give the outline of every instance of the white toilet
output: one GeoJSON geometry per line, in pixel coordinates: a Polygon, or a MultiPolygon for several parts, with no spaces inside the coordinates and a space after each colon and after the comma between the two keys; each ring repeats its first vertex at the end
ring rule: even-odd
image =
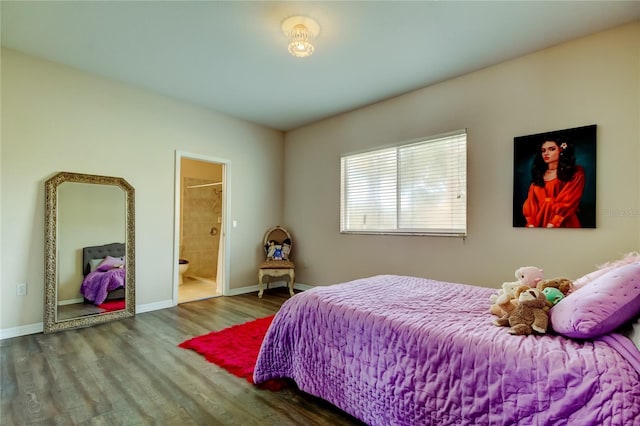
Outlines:
{"type": "Polygon", "coordinates": [[[189,268],[189,264],[188,260],[184,259],[179,259],[179,285],[182,285],[184,281],[183,280],[183,275],[187,270],[189,268]]]}

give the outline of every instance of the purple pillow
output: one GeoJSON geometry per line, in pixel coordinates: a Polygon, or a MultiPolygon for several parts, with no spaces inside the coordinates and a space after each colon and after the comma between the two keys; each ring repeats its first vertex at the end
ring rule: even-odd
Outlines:
{"type": "Polygon", "coordinates": [[[568,337],[577,338],[592,338],[606,334],[614,330],[640,313],[640,262],[636,262],[610,270],[591,281],[583,287],[570,294],[555,305],[549,312],[551,327],[558,333],[568,337]]]}
{"type": "Polygon", "coordinates": [[[610,271],[620,266],[616,265],[612,265],[610,266],[604,266],[601,268],[591,272],[573,281],[572,291],[576,291],[591,282],[610,271]]]}
{"type": "Polygon", "coordinates": [[[105,272],[112,269],[119,268],[123,268],[125,263],[123,258],[118,258],[107,256],[100,264],[96,269],[96,270],[101,272],[105,272]]]}

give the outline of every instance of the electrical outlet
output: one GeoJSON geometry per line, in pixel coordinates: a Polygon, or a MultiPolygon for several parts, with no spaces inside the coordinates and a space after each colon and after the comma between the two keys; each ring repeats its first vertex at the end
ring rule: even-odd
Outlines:
{"type": "Polygon", "coordinates": [[[18,284],[17,285],[17,296],[25,296],[27,293],[27,284],[25,283],[20,283],[18,284]]]}

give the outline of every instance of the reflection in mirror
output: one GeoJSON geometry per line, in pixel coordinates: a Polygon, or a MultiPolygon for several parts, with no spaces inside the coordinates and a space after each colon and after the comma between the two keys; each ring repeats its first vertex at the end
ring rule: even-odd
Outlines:
{"type": "Polygon", "coordinates": [[[134,201],[134,190],[124,179],[111,177],[61,172],[45,182],[46,201],[45,224],[45,332],[85,326],[135,315],[135,298],[134,201]]]}
{"type": "MultiPolygon", "coordinates": [[[[76,182],[64,182],[58,186],[58,213],[57,258],[58,275],[57,292],[57,321],[65,320],[79,316],[108,312],[99,306],[114,306],[115,310],[124,309],[123,303],[119,305],[114,302],[110,305],[105,304],[106,300],[119,300],[124,303],[124,293],[120,291],[119,298],[111,292],[126,287],[124,268],[115,268],[107,270],[102,274],[96,271],[100,263],[105,261],[107,253],[102,257],[83,260],[84,248],[111,242],[120,244],[122,248],[121,253],[111,253],[122,261],[117,264],[123,266],[126,259],[124,252],[126,208],[125,192],[117,186],[88,184],[76,182]],[[84,274],[87,268],[92,274],[84,274]]],[[[99,257],[103,254],[96,252],[99,257]]]]}

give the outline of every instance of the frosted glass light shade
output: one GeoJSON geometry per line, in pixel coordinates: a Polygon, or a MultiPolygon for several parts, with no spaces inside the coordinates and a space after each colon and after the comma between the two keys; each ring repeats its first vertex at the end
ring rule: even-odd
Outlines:
{"type": "Polygon", "coordinates": [[[293,16],[286,19],[282,24],[282,31],[289,38],[288,49],[289,53],[295,57],[301,58],[310,56],[315,51],[315,38],[319,33],[319,26],[317,22],[310,18],[302,16],[293,16]]]}
{"type": "Polygon", "coordinates": [[[289,34],[289,44],[288,49],[289,53],[296,57],[307,57],[314,53],[313,34],[302,24],[298,24],[292,28],[289,34]]]}

